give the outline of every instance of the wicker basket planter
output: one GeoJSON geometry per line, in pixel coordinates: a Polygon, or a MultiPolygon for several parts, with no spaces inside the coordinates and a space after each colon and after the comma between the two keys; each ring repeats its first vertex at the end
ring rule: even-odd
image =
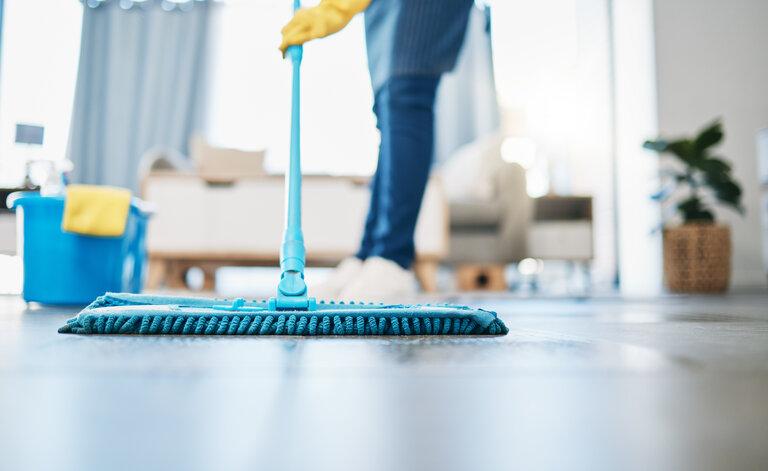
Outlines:
{"type": "Polygon", "coordinates": [[[668,288],[671,292],[684,293],[721,293],[727,290],[730,282],[731,264],[731,242],[730,227],[713,224],[686,224],[681,226],[665,229],[663,235],[664,274],[668,288]]]}

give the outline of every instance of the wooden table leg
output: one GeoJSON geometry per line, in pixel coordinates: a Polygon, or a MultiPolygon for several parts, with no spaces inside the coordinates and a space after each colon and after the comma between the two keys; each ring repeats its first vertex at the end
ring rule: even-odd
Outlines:
{"type": "Polygon", "coordinates": [[[480,290],[495,291],[505,291],[507,288],[503,265],[491,264],[461,264],[456,267],[456,276],[458,289],[462,291],[476,291],[480,290]]]}
{"type": "Polygon", "coordinates": [[[204,276],[203,281],[203,285],[202,289],[205,291],[215,291],[216,279],[216,273],[219,266],[218,264],[205,264],[202,268],[204,276]]]}
{"type": "Polygon", "coordinates": [[[160,258],[150,258],[149,261],[147,278],[146,283],[146,289],[157,289],[164,285],[167,274],[167,266],[168,262],[164,259],[160,258]]]}
{"type": "Polygon", "coordinates": [[[189,264],[178,260],[169,260],[167,263],[166,287],[170,289],[187,289],[186,276],[186,271],[190,268],[189,264]]]}

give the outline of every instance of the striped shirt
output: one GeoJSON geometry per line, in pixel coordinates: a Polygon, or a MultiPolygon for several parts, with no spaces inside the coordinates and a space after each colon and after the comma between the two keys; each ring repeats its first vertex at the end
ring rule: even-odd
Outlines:
{"type": "Polygon", "coordinates": [[[407,75],[438,75],[453,69],[462,45],[473,0],[372,0],[365,13],[366,41],[369,67],[374,93],[391,77],[407,75]]]}

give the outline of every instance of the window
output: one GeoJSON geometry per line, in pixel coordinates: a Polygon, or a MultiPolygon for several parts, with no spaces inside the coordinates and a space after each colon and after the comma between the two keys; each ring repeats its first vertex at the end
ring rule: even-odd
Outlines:
{"type": "Polygon", "coordinates": [[[608,3],[604,0],[501,0],[492,2],[492,31],[496,86],[509,138],[502,152],[507,159],[515,159],[528,169],[528,189],[535,196],[551,193],[559,195],[589,195],[593,197],[595,259],[592,267],[596,283],[608,285],[613,281],[616,261],[614,251],[616,240],[614,225],[615,209],[613,205],[611,130],[611,87],[608,3]]]}
{"type": "Polygon", "coordinates": [[[0,186],[15,186],[23,182],[25,162],[29,159],[60,159],[65,156],[77,73],[82,15],[82,5],[77,0],[5,0],[2,40],[2,56],[0,60],[0,186]],[[27,124],[44,127],[44,140],[41,147],[15,143],[17,124],[27,124]]]}
{"type": "MultiPolygon", "coordinates": [[[[291,68],[289,62],[281,58],[278,49],[281,28],[291,16],[290,5],[284,1],[263,0],[259,1],[231,1],[218,6],[212,29],[212,59],[207,128],[209,140],[215,145],[248,149],[267,149],[267,170],[282,171],[286,166],[289,144],[291,68]]],[[[358,16],[341,32],[321,41],[306,44],[302,69],[302,165],[304,173],[367,175],[375,169],[378,139],[372,108],[372,92],[368,75],[362,16],[358,16]]]]}

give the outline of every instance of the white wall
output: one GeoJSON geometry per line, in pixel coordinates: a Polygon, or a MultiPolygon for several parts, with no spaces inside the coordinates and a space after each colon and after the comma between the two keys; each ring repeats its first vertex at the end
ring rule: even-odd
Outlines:
{"type": "Polygon", "coordinates": [[[733,287],[765,286],[765,273],[762,266],[757,167],[756,133],[762,127],[768,126],[768,0],[655,0],[655,31],[659,129],[662,135],[688,134],[716,117],[723,117],[727,139],[719,152],[732,161],[736,176],[744,188],[743,199],[747,212],[744,218],[726,210],[718,212],[718,217],[732,225],[733,231],[734,262],[733,287]]]}
{"type": "Polygon", "coordinates": [[[3,22],[0,94],[0,185],[19,185],[24,178],[24,163],[27,158],[59,159],[65,157],[79,56],[82,9],[81,3],[74,0],[4,0],[5,9],[3,22]],[[15,144],[15,126],[17,122],[45,126],[44,143],[42,147],[30,148],[15,144]]]}
{"type": "Polygon", "coordinates": [[[658,232],[652,232],[660,223],[661,213],[659,207],[649,197],[658,186],[659,161],[642,150],[643,140],[657,133],[657,119],[653,35],[653,0],[612,0],[613,63],[614,79],[614,137],[617,193],[620,285],[622,294],[632,296],[643,296],[654,295],[661,291],[662,269],[661,241],[658,232]]]}

